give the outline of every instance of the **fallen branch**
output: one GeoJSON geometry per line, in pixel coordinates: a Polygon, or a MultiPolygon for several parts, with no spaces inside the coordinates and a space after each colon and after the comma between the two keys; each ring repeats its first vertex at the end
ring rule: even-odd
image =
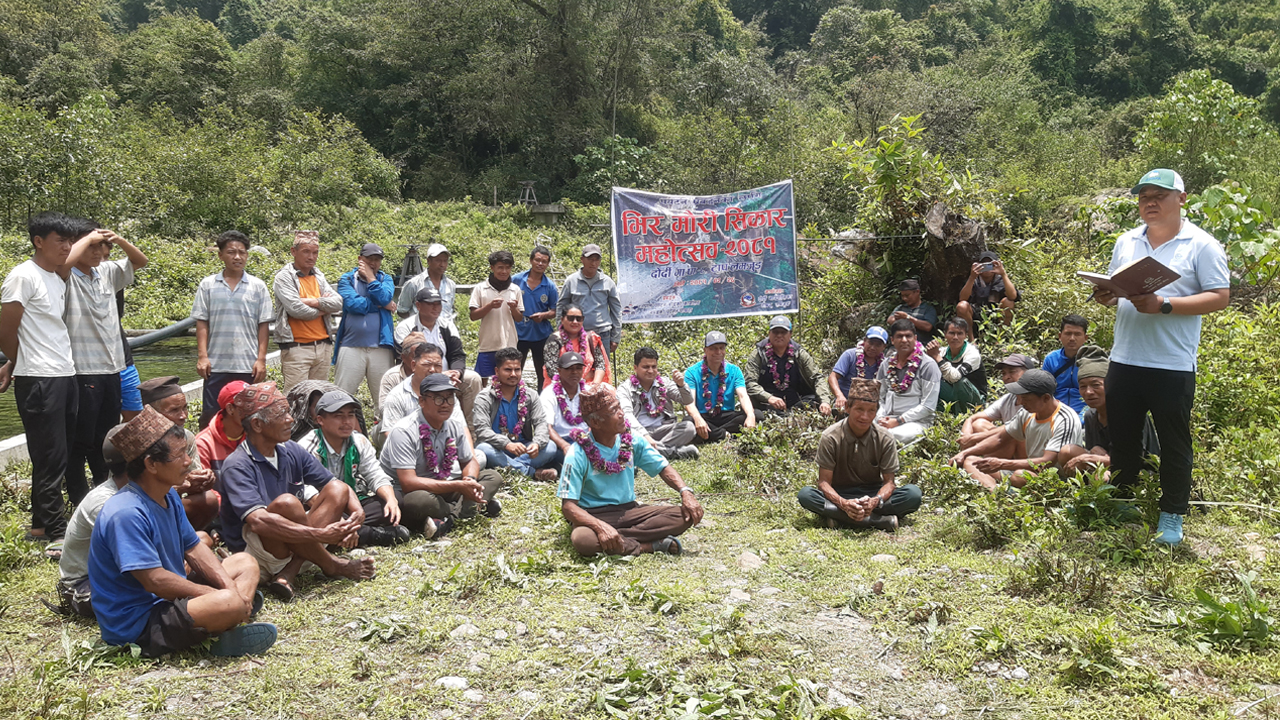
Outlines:
{"type": "Polygon", "coordinates": [[[1258,700],[1254,701],[1234,712],[1233,714],[1238,717],[1242,716],[1256,706],[1280,695],[1280,691],[1277,691],[1258,700]]]}
{"type": "Polygon", "coordinates": [[[877,661],[878,660],[886,656],[899,642],[900,638],[894,638],[876,657],[877,661]]]}

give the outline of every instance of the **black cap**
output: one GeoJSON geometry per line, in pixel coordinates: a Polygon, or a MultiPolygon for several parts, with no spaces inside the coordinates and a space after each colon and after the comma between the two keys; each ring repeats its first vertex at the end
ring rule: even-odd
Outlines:
{"type": "Polygon", "coordinates": [[[1034,394],[1040,395],[1053,394],[1057,388],[1057,382],[1053,375],[1042,369],[1029,369],[1021,377],[1018,382],[1005,385],[1006,391],[1015,395],[1034,394]]]}
{"type": "Polygon", "coordinates": [[[361,257],[377,256],[382,257],[385,255],[381,247],[374,243],[365,243],[360,252],[361,257]]]}
{"type": "Polygon", "coordinates": [[[448,376],[442,373],[434,373],[426,376],[420,383],[419,388],[420,394],[424,394],[428,392],[443,392],[445,391],[456,392],[457,390],[448,376]]]}
{"type": "Polygon", "coordinates": [[[437,289],[431,283],[427,283],[424,287],[418,290],[415,296],[415,302],[442,302],[442,297],[437,289]]]}
{"type": "Polygon", "coordinates": [[[1015,368],[1034,369],[1039,367],[1039,363],[1033,358],[1027,355],[1019,353],[1014,353],[1007,356],[1001,361],[996,363],[994,367],[998,369],[1005,368],[1015,368]]]}
{"type": "Polygon", "coordinates": [[[986,250],[979,254],[978,259],[979,262],[990,262],[998,260],[999,257],[994,251],[986,250]]]}
{"type": "Polygon", "coordinates": [[[920,290],[920,285],[918,280],[912,279],[907,279],[902,281],[899,287],[899,291],[916,291],[920,290]]]}
{"type": "Polygon", "coordinates": [[[581,355],[575,352],[570,351],[564,353],[559,357],[558,362],[560,368],[567,368],[575,366],[584,366],[585,362],[581,355]]]}

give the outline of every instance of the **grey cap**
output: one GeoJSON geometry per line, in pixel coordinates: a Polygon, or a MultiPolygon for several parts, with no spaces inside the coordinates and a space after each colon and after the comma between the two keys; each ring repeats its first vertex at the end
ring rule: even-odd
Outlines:
{"type": "Polygon", "coordinates": [[[916,291],[920,290],[920,285],[918,280],[912,279],[907,279],[902,281],[899,287],[899,291],[916,291]]]}
{"type": "Polygon", "coordinates": [[[438,303],[442,302],[442,297],[437,289],[429,281],[425,286],[418,290],[415,296],[415,302],[419,302],[438,303]]]}
{"type": "Polygon", "coordinates": [[[442,373],[433,373],[423,378],[419,385],[419,390],[420,394],[424,394],[428,392],[445,392],[443,391],[457,392],[457,388],[453,384],[449,377],[442,373]]]}
{"type": "Polygon", "coordinates": [[[374,243],[367,243],[362,246],[360,253],[361,257],[377,256],[382,257],[385,255],[381,247],[374,243]]]}
{"type": "Polygon", "coordinates": [[[584,246],[581,253],[581,257],[588,257],[593,255],[598,256],[602,256],[602,252],[600,246],[597,244],[589,244],[584,246]]]}
{"type": "Polygon", "coordinates": [[[707,347],[718,344],[727,344],[727,337],[723,332],[717,331],[712,331],[707,333],[704,339],[704,348],[707,347]]]}
{"type": "Polygon", "coordinates": [[[330,413],[335,412],[349,405],[359,405],[359,403],[349,394],[341,390],[332,390],[323,394],[317,403],[315,408],[316,412],[321,412],[330,413]]]}
{"type": "Polygon", "coordinates": [[[439,243],[433,243],[428,247],[426,254],[427,258],[432,258],[442,254],[449,254],[448,249],[443,245],[439,243]]]}
{"type": "Polygon", "coordinates": [[[792,323],[789,318],[781,315],[773,317],[770,321],[770,330],[781,328],[790,331],[792,328],[792,323]]]}
{"type": "Polygon", "coordinates": [[[998,260],[999,256],[994,251],[986,250],[979,254],[978,259],[979,262],[992,262],[998,260]]]}
{"type": "Polygon", "coordinates": [[[577,366],[584,366],[585,362],[581,355],[571,351],[561,354],[558,360],[558,365],[561,369],[577,366]]]}
{"type": "Polygon", "coordinates": [[[1007,356],[1002,360],[994,365],[998,369],[1005,367],[1012,368],[1017,368],[1034,369],[1039,367],[1039,363],[1033,358],[1027,355],[1019,353],[1014,353],[1007,356]]]}
{"type": "Polygon", "coordinates": [[[1017,382],[1004,385],[1006,391],[1015,395],[1034,394],[1040,395],[1053,394],[1057,388],[1057,383],[1053,375],[1043,369],[1028,369],[1017,382]]]}

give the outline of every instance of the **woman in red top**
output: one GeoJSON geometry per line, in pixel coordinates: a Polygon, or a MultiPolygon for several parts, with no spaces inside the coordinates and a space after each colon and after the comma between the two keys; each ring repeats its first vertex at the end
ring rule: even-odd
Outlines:
{"type": "Polygon", "coordinates": [[[544,371],[547,383],[551,382],[561,354],[572,351],[581,355],[584,361],[583,381],[588,384],[607,381],[611,376],[610,361],[600,337],[594,332],[583,329],[584,312],[577,305],[570,305],[565,311],[558,331],[552,333],[546,342],[544,356],[544,371]]]}

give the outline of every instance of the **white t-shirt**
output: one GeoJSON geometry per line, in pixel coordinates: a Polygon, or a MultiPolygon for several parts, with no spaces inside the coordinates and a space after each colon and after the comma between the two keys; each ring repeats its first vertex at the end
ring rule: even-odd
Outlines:
{"type": "Polygon", "coordinates": [[[1044,421],[1038,420],[1024,408],[1019,408],[1013,420],[1004,426],[1009,435],[1026,443],[1027,459],[1039,458],[1047,452],[1057,452],[1067,445],[1083,445],[1083,429],[1079,415],[1067,404],[1059,402],[1054,414],[1044,421]]]}
{"type": "Polygon", "coordinates": [[[11,270],[0,289],[0,303],[19,302],[25,309],[18,330],[19,347],[13,376],[38,377],[68,377],[76,374],[68,330],[63,319],[65,307],[66,283],[57,273],[43,270],[32,260],[27,260],[11,270]]]}
{"type": "Polygon", "coordinates": [[[459,337],[458,330],[442,318],[437,320],[435,327],[429,330],[419,322],[419,317],[415,314],[400,321],[394,329],[394,339],[397,344],[403,343],[404,339],[413,332],[421,332],[426,338],[428,343],[434,344],[443,350],[447,350],[441,331],[442,327],[448,326],[453,337],[459,337]]]}
{"type": "MultiPolygon", "coordinates": [[[[574,429],[587,429],[585,422],[570,424],[564,417],[554,392],[553,384],[547,384],[540,395],[540,400],[551,427],[566,441],[570,441],[570,431],[574,429]]],[[[579,415],[580,392],[572,398],[565,401],[571,414],[579,415]]]]}

